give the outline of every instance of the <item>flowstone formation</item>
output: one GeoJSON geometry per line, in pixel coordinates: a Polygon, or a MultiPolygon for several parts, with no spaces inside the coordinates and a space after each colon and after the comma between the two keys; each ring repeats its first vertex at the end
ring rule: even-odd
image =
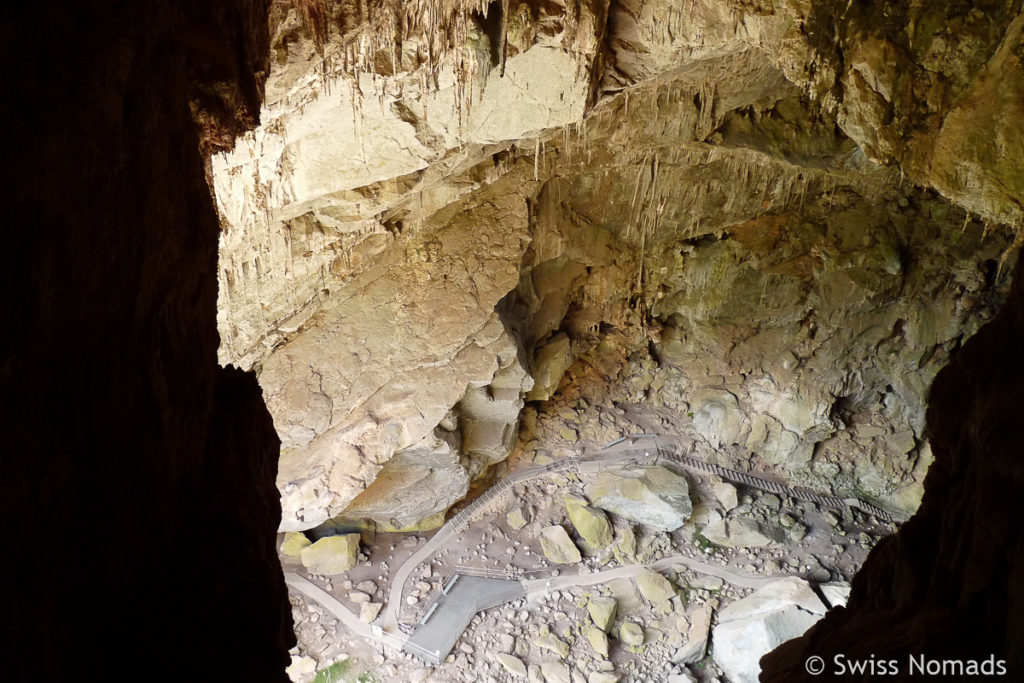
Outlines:
{"type": "Polygon", "coordinates": [[[529,453],[535,433],[553,423],[568,447],[618,438],[603,412],[625,409],[637,429],[674,435],[705,460],[884,505],[903,514],[917,509],[931,453],[924,431],[924,399],[931,379],[1005,296],[1012,231],[998,226],[1020,224],[1021,130],[1013,99],[1024,81],[1017,51],[1022,21],[1008,2],[981,14],[963,9],[903,8],[894,15],[824,3],[628,2],[438,2],[421,3],[275,2],[271,12],[273,64],[260,126],[212,162],[212,176],[222,221],[219,317],[221,361],[256,370],[281,440],[282,530],[307,530],[333,519],[372,520],[382,529],[432,528],[518,446],[529,453]],[[955,24],[976,39],[953,44],[933,29],[955,24]],[[573,416],[559,415],[571,395],[573,416]]]}

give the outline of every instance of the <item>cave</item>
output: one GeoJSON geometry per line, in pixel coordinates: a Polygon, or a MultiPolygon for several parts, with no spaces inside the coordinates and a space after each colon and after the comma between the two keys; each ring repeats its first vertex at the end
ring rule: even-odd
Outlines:
{"type": "Polygon", "coordinates": [[[1015,505],[1024,489],[1020,426],[1024,407],[1024,76],[1024,13],[1019,2],[1000,0],[949,5],[818,0],[570,0],[261,0],[112,2],[23,5],[4,23],[2,47],[13,79],[5,99],[9,243],[2,275],[11,325],[2,346],[4,512],[8,525],[0,680],[518,682],[578,683],[1024,678],[1024,545],[1015,505]]]}

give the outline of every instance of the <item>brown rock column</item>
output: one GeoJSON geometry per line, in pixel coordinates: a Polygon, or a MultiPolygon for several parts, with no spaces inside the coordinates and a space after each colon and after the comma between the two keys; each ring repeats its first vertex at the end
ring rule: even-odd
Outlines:
{"type": "Polygon", "coordinates": [[[116,2],[88,1],[23,3],[2,21],[0,51],[7,75],[0,107],[4,123],[2,288],[6,323],[0,344],[0,497],[4,526],[0,613],[0,680],[282,681],[292,634],[286,591],[273,546],[281,509],[274,483],[279,443],[253,376],[216,365],[217,224],[200,149],[227,143],[255,119],[268,52],[266,0],[116,2]]]}

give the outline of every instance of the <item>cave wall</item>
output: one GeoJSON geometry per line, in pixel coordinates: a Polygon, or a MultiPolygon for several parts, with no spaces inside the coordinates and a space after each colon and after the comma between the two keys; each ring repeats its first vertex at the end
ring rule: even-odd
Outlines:
{"type": "Polygon", "coordinates": [[[230,146],[235,136],[257,121],[268,56],[267,2],[242,0],[214,3],[168,0],[135,4],[100,1],[23,4],[3,22],[0,50],[9,75],[2,107],[6,133],[4,173],[6,247],[0,274],[10,328],[0,344],[0,390],[4,397],[0,498],[5,522],[0,677],[6,681],[85,680],[221,680],[282,681],[293,637],[286,591],[273,546],[281,508],[274,482],[280,445],[253,375],[217,365],[216,307],[218,221],[207,180],[205,154],[230,146]]]}
{"type": "MultiPolygon", "coordinates": [[[[602,393],[608,401],[642,401],[661,410],[659,432],[672,433],[721,464],[775,472],[790,481],[872,499],[905,514],[915,510],[931,455],[922,428],[927,384],[953,351],[994,312],[1007,285],[997,274],[1010,234],[985,222],[1002,216],[999,202],[980,206],[981,217],[904,178],[863,134],[870,125],[838,127],[846,111],[871,101],[844,89],[836,54],[810,40],[801,8],[742,7],[701,1],[686,10],[666,2],[510,3],[508,17],[474,3],[435,2],[425,14],[412,10],[333,0],[311,18],[286,1],[272,4],[272,63],[261,125],[212,161],[221,224],[218,318],[221,360],[256,370],[283,445],[278,484],[284,504],[282,530],[305,530],[341,514],[399,528],[435,526],[481,473],[512,451],[520,406],[556,395],[564,372],[585,373],[590,351],[613,341],[623,347],[622,361],[597,381],[629,389],[602,393]],[[502,45],[492,30],[499,18],[508,37],[502,45]],[[813,65],[825,59],[830,81],[813,65]],[[639,350],[647,360],[625,360],[639,350]]],[[[915,170],[919,183],[943,187],[915,170]]]]}
{"type": "MultiPolygon", "coordinates": [[[[911,680],[913,675],[908,658],[925,656],[931,660],[1003,660],[1012,679],[1024,669],[1024,621],[1019,610],[1024,592],[1024,551],[1018,503],[1024,480],[1020,440],[1021,403],[1024,398],[1024,374],[1018,352],[1024,345],[1024,260],[1017,265],[1013,289],[997,317],[973,336],[937,376],[929,393],[928,432],[935,458],[924,482],[924,497],[916,515],[893,536],[880,541],[856,576],[848,606],[832,610],[804,636],[786,643],[762,659],[762,682],[813,680],[804,667],[810,656],[824,657],[828,672],[837,671],[834,658],[894,660],[900,673],[888,680],[911,680]]],[[[862,676],[847,675],[842,680],[878,680],[869,673],[862,676]]],[[[963,678],[953,669],[946,669],[948,681],[963,678]]]]}

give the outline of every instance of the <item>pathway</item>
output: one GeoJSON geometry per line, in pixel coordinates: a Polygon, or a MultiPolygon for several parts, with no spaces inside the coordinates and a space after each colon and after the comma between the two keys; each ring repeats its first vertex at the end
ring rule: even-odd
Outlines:
{"type": "Polygon", "coordinates": [[[574,586],[604,583],[619,578],[631,578],[644,566],[657,570],[681,564],[699,572],[718,577],[740,587],[755,588],[782,577],[763,578],[744,575],[682,555],[667,557],[645,565],[632,565],[594,573],[563,574],[557,577],[521,581],[457,575],[457,583],[445,594],[440,594],[411,638],[398,632],[399,612],[406,583],[418,566],[430,560],[445,543],[468,526],[475,516],[518,483],[555,472],[574,471],[597,472],[609,464],[633,458],[639,462],[664,458],[690,469],[711,473],[731,481],[774,493],[831,507],[853,507],[884,520],[895,519],[890,512],[856,499],[844,499],[778,483],[763,477],[705,462],[662,446],[654,433],[622,438],[609,444],[595,455],[584,458],[573,456],[511,474],[468,505],[445,524],[397,570],[392,580],[385,610],[378,627],[365,624],[337,599],[300,576],[289,572],[284,575],[289,586],[323,605],[355,634],[397,649],[403,649],[436,664],[445,657],[477,611],[525,597],[533,599],[548,591],[574,586]],[[635,441],[650,438],[650,446],[637,446],[635,441]]]}
{"type": "Polygon", "coordinates": [[[456,575],[457,580],[424,617],[421,624],[404,645],[404,649],[436,665],[447,656],[474,616],[480,611],[526,597],[526,591],[523,583],[516,581],[456,575]]]}

